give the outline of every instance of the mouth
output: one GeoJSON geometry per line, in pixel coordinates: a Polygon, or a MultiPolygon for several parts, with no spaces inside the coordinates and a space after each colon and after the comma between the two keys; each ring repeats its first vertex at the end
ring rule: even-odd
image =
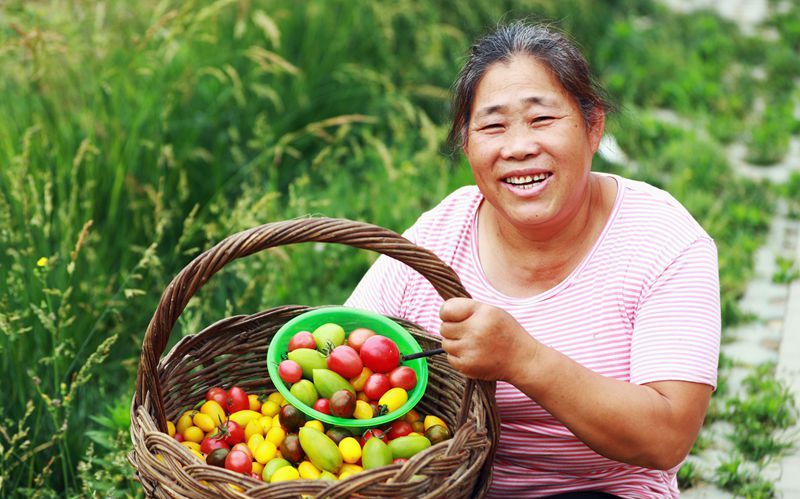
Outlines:
{"type": "Polygon", "coordinates": [[[543,183],[553,175],[551,172],[542,172],[530,175],[516,175],[503,178],[501,181],[513,187],[525,190],[534,188],[539,184],[543,183]]]}

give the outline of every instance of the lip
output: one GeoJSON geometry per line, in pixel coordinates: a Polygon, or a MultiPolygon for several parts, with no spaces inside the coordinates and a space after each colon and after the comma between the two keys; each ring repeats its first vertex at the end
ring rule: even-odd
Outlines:
{"type": "Polygon", "coordinates": [[[542,169],[527,169],[525,170],[517,170],[501,177],[500,182],[504,187],[517,196],[526,198],[538,196],[548,187],[554,177],[554,173],[548,170],[542,169]],[[542,173],[547,173],[550,175],[544,180],[530,188],[523,188],[508,183],[503,180],[510,177],[525,176],[533,176],[542,173]]]}

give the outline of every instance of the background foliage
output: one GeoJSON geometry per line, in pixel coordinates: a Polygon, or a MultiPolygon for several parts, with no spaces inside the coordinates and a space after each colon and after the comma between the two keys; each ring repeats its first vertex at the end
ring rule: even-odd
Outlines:
{"type": "MultiPolygon", "coordinates": [[[[768,21],[777,36],[767,39],[746,36],[712,13],[674,14],[654,1],[524,0],[459,2],[451,0],[386,2],[245,0],[40,1],[9,0],[0,7],[0,374],[8,382],[0,406],[0,496],[131,496],[139,493],[124,457],[130,444],[128,410],[144,331],[164,286],[191,258],[231,233],[265,222],[314,214],[363,220],[401,231],[451,190],[472,180],[463,159],[444,150],[450,85],[472,39],[502,19],[526,17],[551,21],[574,36],[622,110],[608,126],[630,161],[613,163],[598,157],[596,168],[636,177],[668,189],[686,205],[719,244],[725,325],[745,320],[737,306],[777,195],[797,198],[797,191],[773,191],[768,185],[735,178],[723,149],[734,140],[747,145],[750,162],[768,164],[782,159],[798,126],[796,78],[800,75],[800,8],[784,9],[768,21]]],[[[376,255],[343,247],[302,245],[275,249],[232,264],[191,301],[173,334],[173,340],[233,313],[251,313],[285,303],[340,304],[376,255]]]]}

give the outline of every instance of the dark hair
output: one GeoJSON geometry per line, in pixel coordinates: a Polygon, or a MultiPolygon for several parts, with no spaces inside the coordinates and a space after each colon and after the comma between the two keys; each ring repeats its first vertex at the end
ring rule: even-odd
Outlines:
{"type": "Polygon", "coordinates": [[[468,59],[462,68],[453,86],[452,117],[451,127],[448,136],[448,142],[454,149],[462,145],[470,120],[469,116],[478,84],[489,67],[496,62],[507,62],[515,55],[521,54],[533,56],[549,68],[564,88],[576,101],[580,109],[587,127],[595,124],[602,112],[613,110],[604,90],[592,78],[588,63],[576,45],[564,35],[543,24],[530,24],[524,21],[517,21],[510,24],[501,25],[490,33],[478,39],[471,48],[468,59]]]}

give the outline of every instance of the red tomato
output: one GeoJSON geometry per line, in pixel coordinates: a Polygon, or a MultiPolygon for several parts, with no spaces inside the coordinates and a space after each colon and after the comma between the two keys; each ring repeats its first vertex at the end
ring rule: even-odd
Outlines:
{"type": "Polygon", "coordinates": [[[396,458],[392,460],[392,464],[402,464],[408,461],[408,459],[406,458],[396,458]]]}
{"type": "Polygon", "coordinates": [[[177,433],[177,431],[173,436],[173,438],[179,442],[183,442],[185,440],[184,437],[181,433],[177,433]]]}
{"type": "Polygon", "coordinates": [[[331,352],[327,359],[327,368],[337,373],[346,379],[350,379],[359,375],[364,367],[358,352],[350,346],[342,345],[334,348],[331,352]]]}
{"type": "Polygon", "coordinates": [[[237,423],[230,420],[220,425],[217,433],[228,445],[233,446],[244,441],[245,437],[244,429],[237,423]]]}
{"type": "Polygon", "coordinates": [[[358,352],[361,348],[364,343],[368,338],[376,335],[375,331],[365,328],[357,328],[352,331],[348,336],[346,344],[358,352]]]}
{"type": "Polygon", "coordinates": [[[368,377],[364,385],[363,393],[371,400],[379,400],[382,395],[392,387],[389,378],[386,374],[374,373],[368,377]]]}
{"type": "Polygon", "coordinates": [[[219,387],[211,387],[207,392],[205,398],[207,400],[213,400],[220,404],[221,407],[226,408],[227,398],[227,392],[223,389],[219,387]]]}
{"type": "Polygon", "coordinates": [[[308,348],[316,350],[316,342],[311,332],[307,331],[300,331],[293,336],[290,341],[288,345],[288,351],[292,351],[299,348],[308,348]]]}
{"type": "Polygon", "coordinates": [[[243,410],[248,410],[250,407],[249,399],[247,393],[242,389],[236,386],[229,388],[227,394],[226,405],[224,406],[230,414],[243,410]]]}
{"type": "Polygon", "coordinates": [[[400,355],[397,345],[390,339],[383,336],[376,335],[370,337],[365,341],[360,350],[360,356],[364,365],[376,373],[386,373],[398,366],[400,359],[400,355]]]}
{"type": "Polygon", "coordinates": [[[246,453],[240,450],[233,450],[225,457],[225,468],[238,473],[248,474],[252,473],[252,460],[246,453]]]}
{"type": "Polygon", "coordinates": [[[325,414],[331,414],[330,409],[330,400],[325,398],[320,398],[314,403],[313,408],[318,411],[325,414]]]}
{"type": "Polygon", "coordinates": [[[297,362],[288,359],[280,362],[278,369],[279,377],[286,383],[294,383],[300,380],[302,376],[302,368],[297,362]]]}
{"type": "Polygon", "coordinates": [[[393,388],[394,387],[399,387],[405,389],[408,393],[417,385],[417,376],[415,371],[411,368],[407,366],[398,366],[389,373],[389,380],[393,388]]]}
{"type": "Polygon", "coordinates": [[[403,436],[407,435],[413,431],[411,424],[404,420],[396,420],[391,423],[389,429],[387,433],[390,440],[403,436]]]}
{"type": "Polygon", "coordinates": [[[235,444],[231,449],[231,453],[233,450],[242,452],[248,456],[251,461],[254,459],[253,453],[252,451],[246,443],[242,442],[235,444]]]}
{"type": "Polygon", "coordinates": [[[382,440],[387,444],[389,440],[386,432],[381,430],[377,428],[373,428],[365,431],[359,440],[360,444],[362,448],[367,441],[372,438],[378,438],[382,440]]]}
{"type": "Polygon", "coordinates": [[[229,445],[220,434],[216,434],[204,438],[201,443],[201,452],[207,455],[211,453],[214,449],[221,448],[228,449],[231,447],[229,445]]]}

